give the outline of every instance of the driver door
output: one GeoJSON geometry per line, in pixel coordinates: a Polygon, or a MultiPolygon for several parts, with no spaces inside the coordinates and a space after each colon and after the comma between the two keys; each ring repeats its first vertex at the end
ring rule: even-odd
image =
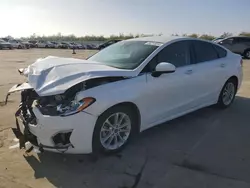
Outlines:
{"type": "Polygon", "coordinates": [[[154,125],[174,118],[181,115],[195,107],[195,102],[196,94],[195,94],[197,78],[196,79],[195,65],[193,64],[193,60],[190,46],[192,42],[188,41],[181,41],[173,43],[167,46],[155,56],[152,60],[148,65],[152,72],[158,63],[165,62],[171,63],[176,66],[176,71],[172,73],[163,74],[158,77],[153,77],[150,72],[147,75],[147,87],[148,89],[146,95],[148,108],[144,108],[147,118],[145,124],[148,128],[154,125]]]}

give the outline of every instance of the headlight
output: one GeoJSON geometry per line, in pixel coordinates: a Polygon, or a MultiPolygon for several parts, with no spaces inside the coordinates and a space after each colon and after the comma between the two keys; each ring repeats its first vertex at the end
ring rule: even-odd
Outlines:
{"type": "Polygon", "coordinates": [[[61,113],[61,116],[67,116],[75,114],[85,109],[95,102],[96,101],[95,99],[91,97],[86,97],[88,98],[85,98],[79,101],[71,101],[70,105],[68,106],[66,106],[62,107],[62,105],[58,105],[57,107],[57,111],[61,113]]]}

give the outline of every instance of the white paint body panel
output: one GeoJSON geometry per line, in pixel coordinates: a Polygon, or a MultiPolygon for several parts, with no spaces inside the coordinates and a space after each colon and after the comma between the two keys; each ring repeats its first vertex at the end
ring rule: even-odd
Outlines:
{"type": "MultiPolygon", "coordinates": [[[[30,125],[29,126],[32,133],[38,137],[38,143],[42,143],[44,145],[50,146],[54,146],[52,138],[56,133],[66,131],[73,130],[72,135],[71,133],[70,141],[75,148],[69,148],[66,153],[92,153],[92,137],[95,124],[97,117],[91,115],[84,112],[79,113],[72,116],[64,117],[56,117],[46,116],[42,115],[38,109],[34,107],[34,112],[36,116],[38,121],[36,126],[30,125]]],[[[60,152],[60,151],[53,149],[50,151],[56,152],[60,152]]],[[[49,148],[45,150],[50,150],[49,148]]]]}
{"type": "Polygon", "coordinates": [[[174,39],[161,46],[148,57],[140,66],[133,70],[123,70],[110,67],[93,62],[81,60],[51,57],[37,62],[29,67],[29,83],[37,92],[40,96],[50,95],[64,92],[68,88],[82,81],[92,78],[110,76],[121,76],[129,78],[122,80],[102,85],[80,92],[76,95],[76,99],[80,100],[85,97],[94,97],[97,101],[82,112],[68,117],[52,117],[43,115],[35,107],[34,112],[38,120],[38,124],[35,128],[31,126],[31,130],[42,144],[52,146],[51,137],[57,132],[74,129],[70,139],[75,148],[68,149],[67,153],[91,153],[92,149],[93,131],[97,120],[100,115],[109,108],[119,103],[128,102],[135,104],[139,110],[141,122],[140,129],[142,131],[158,124],[175,118],[203,107],[217,103],[220,92],[224,84],[230,77],[235,76],[238,78],[238,89],[242,81],[242,68],[240,63],[241,57],[228,51],[227,57],[212,61],[198,64],[193,64],[179,68],[173,73],[163,74],[159,77],[152,77],[150,73],[139,74],[145,66],[161,49],[175,41],[182,39],[174,39]],[[43,83],[38,84],[40,79],[43,79],[43,83]]]}

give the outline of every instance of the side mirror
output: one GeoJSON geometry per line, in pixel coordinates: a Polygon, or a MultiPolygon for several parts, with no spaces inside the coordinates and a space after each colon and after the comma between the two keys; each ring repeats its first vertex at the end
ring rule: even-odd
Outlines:
{"type": "Polygon", "coordinates": [[[165,62],[161,62],[163,63],[160,63],[156,66],[155,71],[152,72],[152,76],[154,77],[158,77],[162,74],[171,73],[175,72],[176,68],[173,64],[165,62]]]}

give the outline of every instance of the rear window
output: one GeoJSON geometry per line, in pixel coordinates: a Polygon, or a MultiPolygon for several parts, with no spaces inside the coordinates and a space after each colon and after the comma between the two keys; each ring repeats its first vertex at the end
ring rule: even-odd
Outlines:
{"type": "Polygon", "coordinates": [[[216,45],[214,45],[214,47],[217,52],[219,58],[221,58],[226,57],[227,53],[228,52],[224,49],[216,45]]]}

